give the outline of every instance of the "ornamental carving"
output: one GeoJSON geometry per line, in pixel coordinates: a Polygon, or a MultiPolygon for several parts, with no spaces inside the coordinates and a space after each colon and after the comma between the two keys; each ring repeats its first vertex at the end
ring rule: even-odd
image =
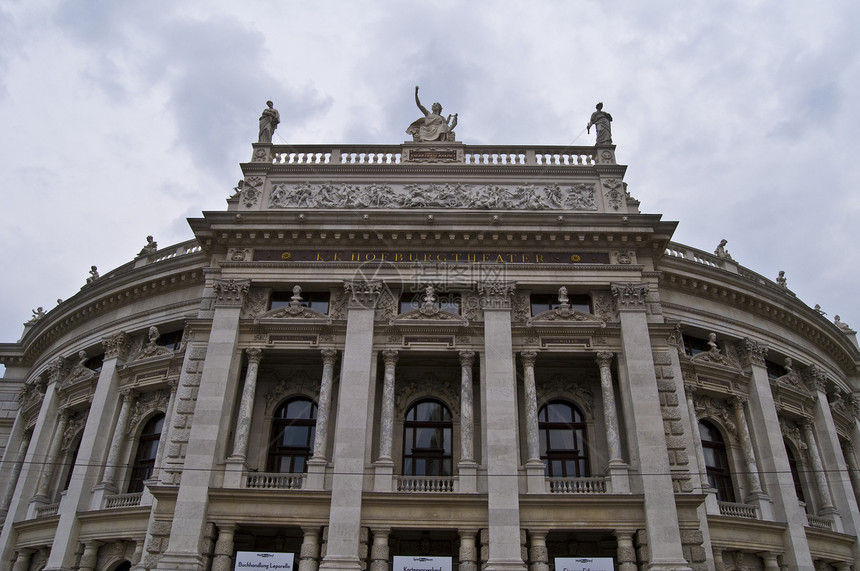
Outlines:
{"type": "Polygon", "coordinates": [[[807,389],[813,393],[820,391],[826,393],[827,381],[827,376],[824,371],[812,363],[804,372],[802,377],[807,388],[807,389]]]}
{"type": "Polygon", "coordinates": [[[397,314],[398,300],[389,288],[385,288],[381,294],[376,306],[375,320],[380,321],[388,321],[394,318],[397,314]]]}
{"type": "Polygon", "coordinates": [[[691,358],[691,362],[705,363],[739,369],[738,364],[734,362],[722,353],[716,342],[716,333],[709,333],[709,338],[708,342],[709,350],[698,354],[691,358]]]}
{"type": "Polygon", "coordinates": [[[519,323],[525,322],[529,320],[531,311],[528,294],[518,292],[514,296],[512,308],[512,322],[519,323]]]}
{"type": "Polygon", "coordinates": [[[82,411],[75,414],[69,421],[63,435],[61,450],[69,451],[76,436],[84,429],[89,411],[82,411]]]}
{"type": "Polygon", "coordinates": [[[594,315],[571,308],[566,287],[562,286],[559,290],[558,300],[559,304],[557,308],[547,310],[527,320],[526,325],[529,327],[543,323],[576,322],[594,325],[599,324],[600,327],[606,327],[605,323],[594,315]]]}
{"type": "Polygon", "coordinates": [[[69,363],[63,357],[58,357],[49,365],[48,374],[48,383],[56,383],[58,386],[62,384],[69,372],[69,363]]]}
{"type": "Polygon", "coordinates": [[[841,390],[836,389],[834,393],[831,395],[829,403],[831,410],[848,418],[853,418],[854,414],[855,402],[853,395],[849,394],[845,395],[841,390]]]}
{"type": "MultiPolygon", "coordinates": [[[[294,370],[288,372],[264,396],[267,414],[271,414],[272,407],[282,401],[286,395],[301,395],[309,396],[318,403],[319,397],[320,380],[311,378],[305,370],[294,370]]],[[[264,381],[271,377],[269,373],[260,376],[264,381]]]]}
{"type": "Polygon", "coordinates": [[[462,312],[466,320],[471,322],[479,320],[480,315],[480,298],[472,293],[463,293],[461,296],[462,312]]]}
{"type": "Polygon", "coordinates": [[[241,307],[250,289],[250,280],[239,280],[231,279],[227,280],[221,279],[215,279],[213,283],[213,288],[216,297],[215,302],[215,306],[230,307],[241,307]]]}
{"type": "Polygon", "coordinates": [[[458,314],[440,308],[437,303],[438,300],[433,286],[426,286],[421,307],[398,315],[390,321],[389,325],[394,325],[399,322],[420,321],[441,321],[451,325],[466,326],[469,322],[458,314]]]}
{"type": "Polygon", "coordinates": [[[269,199],[269,208],[435,208],[549,210],[597,210],[595,198],[595,185],[586,183],[563,186],[555,183],[542,186],[530,184],[518,186],[508,185],[473,185],[460,183],[389,185],[379,184],[357,185],[330,182],[319,184],[303,182],[296,184],[279,183],[272,186],[269,199]]]}
{"type": "Polygon", "coordinates": [[[321,322],[331,326],[332,320],[326,315],[303,305],[302,306],[301,287],[297,284],[293,289],[293,295],[289,304],[266,312],[254,319],[256,324],[263,320],[277,319],[294,320],[313,320],[317,322],[321,322]]]}
{"type": "Polygon", "coordinates": [[[623,184],[619,179],[605,179],[602,184],[606,191],[604,195],[606,198],[607,204],[615,210],[619,210],[622,205],[626,195],[623,190],[623,184]]]}
{"type": "Polygon", "coordinates": [[[744,338],[740,342],[736,344],[736,350],[738,351],[741,361],[746,364],[764,367],[766,358],[768,351],[768,345],[748,338],[744,338]]]}
{"type": "Polygon", "coordinates": [[[344,292],[349,294],[349,306],[357,308],[373,309],[381,293],[383,285],[381,281],[373,281],[357,280],[352,282],[344,281],[344,292]]]}
{"type": "Polygon", "coordinates": [[[148,340],[135,355],[132,360],[134,361],[157,357],[172,356],[174,352],[166,348],[159,346],[157,342],[160,337],[160,333],[157,327],[151,326],[148,331],[147,336],[148,340]]]}
{"type": "Polygon", "coordinates": [[[705,395],[696,395],[694,398],[694,407],[697,414],[697,418],[702,419],[702,418],[719,419],[728,432],[734,437],[737,437],[737,427],[733,419],[733,413],[729,409],[725,401],[717,400],[705,395]]]}
{"type": "Polygon", "coordinates": [[[261,189],[263,182],[263,177],[255,176],[245,178],[242,188],[241,198],[246,207],[250,207],[255,206],[262,193],[261,189]]]}
{"type": "Polygon", "coordinates": [[[330,301],[329,314],[332,320],[341,320],[345,319],[345,313],[347,301],[347,297],[343,291],[337,291],[333,293],[330,301]]]}
{"type": "Polygon", "coordinates": [[[646,296],[649,291],[649,285],[646,283],[611,283],[611,291],[618,305],[619,309],[645,309],[646,296]]]}
{"type": "Polygon", "coordinates": [[[132,412],[128,425],[127,438],[132,439],[141,420],[155,412],[165,412],[167,408],[170,390],[160,390],[139,395],[135,400],[133,405],[132,412]]]}
{"type": "Polygon", "coordinates": [[[453,415],[458,416],[460,395],[459,375],[456,376],[456,384],[450,376],[441,376],[431,371],[423,371],[417,374],[403,373],[398,372],[395,383],[395,392],[398,411],[398,417],[403,418],[407,407],[414,403],[420,397],[429,396],[443,401],[453,415]]]}
{"type": "Polygon", "coordinates": [[[78,352],[78,361],[71,368],[66,379],[62,384],[64,386],[76,382],[76,381],[89,379],[95,376],[96,372],[86,367],[85,364],[88,358],[85,352],[82,350],[78,352]]]}
{"type": "Polygon", "coordinates": [[[251,288],[248,295],[244,306],[243,307],[243,317],[248,318],[254,318],[266,312],[268,304],[270,290],[267,288],[251,288]]]}
{"type": "Polygon", "coordinates": [[[114,358],[118,358],[123,359],[127,358],[130,347],[130,338],[125,332],[121,331],[113,335],[102,339],[102,345],[105,352],[104,359],[107,360],[114,358]]]}
{"type": "Polygon", "coordinates": [[[593,295],[594,314],[605,322],[612,321],[617,319],[617,309],[613,297],[602,293],[593,295]]]}
{"type": "Polygon", "coordinates": [[[486,281],[478,284],[477,289],[482,298],[484,309],[491,308],[510,308],[510,303],[516,287],[514,283],[503,282],[499,281],[486,281]]]}
{"type": "Polygon", "coordinates": [[[788,386],[808,395],[809,392],[800,375],[793,368],[793,363],[791,359],[787,357],[785,360],[785,364],[786,374],[776,379],[776,384],[783,386],[788,386]]]}
{"type": "Polygon", "coordinates": [[[587,419],[593,419],[594,399],[594,393],[586,387],[586,382],[596,382],[595,378],[583,378],[579,380],[571,380],[570,377],[558,373],[551,376],[545,381],[537,383],[538,397],[538,402],[544,402],[557,395],[571,400],[581,408],[586,415],[587,419]]]}

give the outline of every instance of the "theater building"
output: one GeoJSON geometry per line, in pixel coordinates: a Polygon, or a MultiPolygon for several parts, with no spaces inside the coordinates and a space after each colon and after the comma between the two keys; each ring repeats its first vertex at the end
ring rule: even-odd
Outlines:
{"type": "Polygon", "coordinates": [[[394,556],[448,557],[457,571],[556,571],[555,558],[611,558],[619,570],[851,570],[860,558],[858,496],[860,489],[860,354],[853,330],[809,307],[786,286],[739,264],[720,246],[714,254],[671,241],[677,223],[644,212],[623,183],[626,167],[616,162],[616,147],[478,146],[448,140],[387,145],[253,145],[251,161],[241,164],[244,179],[224,209],[189,220],[194,239],[159,249],[152,243],[127,264],[89,280],[76,295],[26,324],[19,342],[0,344],[3,394],[0,568],[16,570],[230,570],[239,551],[293,553],[298,571],[388,571],[394,556]]]}

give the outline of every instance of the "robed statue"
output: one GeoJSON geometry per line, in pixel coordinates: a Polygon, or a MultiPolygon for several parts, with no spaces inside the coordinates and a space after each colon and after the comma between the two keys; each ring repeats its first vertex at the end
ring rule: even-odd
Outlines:
{"type": "Polygon", "coordinates": [[[611,124],[612,118],[610,114],[603,111],[603,103],[599,102],[596,106],[596,111],[591,116],[590,121],[587,126],[587,132],[590,132],[590,127],[595,126],[596,132],[596,145],[608,145],[612,144],[611,133],[611,124]]]}
{"type": "Polygon", "coordinates": [[[280,121],[279,113],[273,106],[273,101],[266,101],[267,108],[263,110],[263,111],[259,120],[259,132],[258,143],[271,143],[274,132],[280,121]]]}
{"type": "Polygon", "coordinates": [[[457,126],[458,114],[453,115],[449,114],[447,118],[442,118],[442,106],[437,102],[433,103],[430,112],[422,105],[418,96],[419,87],[415,86],[415,100],[418,107],[425,116],[413,122],[405,132],[411,134],[414,142],[437,141],[451,141],[455,140],[454,128],[457,126]]]}

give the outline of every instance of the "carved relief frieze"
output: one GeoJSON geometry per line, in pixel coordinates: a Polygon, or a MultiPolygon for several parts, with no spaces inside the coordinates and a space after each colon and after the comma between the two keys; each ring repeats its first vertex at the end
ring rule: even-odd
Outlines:
{"type": "Polygon", "coordinates": [[[604,196],[605,196],[607,204],[615,210],[619,210],[626,199],[626,195],[623,189],[623,183],[618,179],[605,179],[602,184],[605,190],[604,196]]]}
{"type": "Polygon", "coordinates": [[[586,384],[597,382],[597,378],[580,377],[575,380],[561,373],[556,373],[543,380],[539,380],[537,384],[538,399],[539,403],[558,397],[569,398],[579,405],[589,420],[593,419],[594,413],[594,393],[588,388],[586,384]]]}
{"type": "Polygon", "coordinates": [[[543,324],[552,325],[557,325],[561,323],[577,323],[583,325],[594,327],[605,327],[606,323],[595,315],[577,310],[571,308],[569,304],[562,304],[557,308],[548,310],[528,319],[526,323],[528,327],[538,326],[543,324]]]}
{"type": "MultiPolygon", "coordinates": [[[[272,186],[269,198],[269,208],[433,208],[555,210],[571,210],[596,211],[595,184],[585,183],[562,185],[555,183],[544,185],[529,184],[517,186],[492,184],[478,185],[455,183],[435,184],[370,184],[366,185],[328,182],[317,184],[302,182],[297,184],[279,183],[272,186]]],[[[248,194],[247,182],[242,192],[243,198],[249,207],[256,204],[257,196],[248,194]]]]}
{"type": "Polygon", "coordinates": [[[271,288],[260,288],[252,287],[249,291],[248,295],[242,309],[242,318],[254,318],[266,312],[268,305],[271,288]]]}
{"type": "Polygon", "coordinates": [[[398,309],[398,300],[393,292],[388,288],[384,288],[380,296],[376,306],[375,321],[390,321],[396,317],[398,309]]]}
{"type": "Polygon", "coordinates": [[[715,399],[707,395],[696,395],[694,398],[694,404],[695,410],[699,419],[706,418],[719,420],[733,437],[737,437],[737,427],[734,421],[732,412],[726,401],[715,399]]]}
{"type": "Polygon", "coordinates": [[[329,308],[329,315],[332,320],[342,320],[346,318],[347,296],[344,291],[334,291],[331,296],[329,308]]]}
{"type": "Polygon", "coordinates": [[[161,412],[166,412],[170,393],[169,388],[141,394],[137,396],[134,402],[130,419],[128,425],[127,438],[133,438],[137,430],[141,419],[156,411],[161,412]]]}
{"type": "Polygon", "coordinates": [[[460,396],[459,375],[443,376],[431,371],[422,371],[418,373],[396,371],[395,400],[397,404],[397,417],[403,417],[407,407],[414,403],[417,398],[424,396],[430,396],[443,400],[454,416],[459,416],[459,402],[460,396]]]}
{"type": "Polygon", "coordinates": [[[594,311],[595,315],[605,322],[616,321],[618,320],[618,313],[617,306],[612,295],[601,293],[595,293],[592,297],[594,311]]]}
{"type": "Polygon", "coordinates": [[[253,250],[249,248],[229,248],[227,254],[226,260],[232,262],[237,262],[250,261],[253,257],[253,250]]]}
{"type": "Polygon", "coordinates": [[[244,179],[241,194],[241,198],[245,206],[249,208],[256,205],[262,193],[263,178],[258,176],[252,176],[244,179]]]}
{"type": "MultiPolygon", "coordinates": [[[[297,369],[283,372],[278,374],[279,380],[265,393],[264,398],[267,414],[271,414],[274,406],[280,402],[287,395],[302,395],[309,396],[318,402],[320,383],[322,379],[312,379],[305,370],[297,369]]],[[[275,378],[273,373],[267,371],[260,375],[260,380],[263,384],[269,382],[275,378]]]]}
{"type": "Polygon", "coordinates": [[[527,321],[530,317],[531,310],[530,309],[529,296],[524,292],[515,292],[512,308],[512,322],[517,323],[521,323],[527,321]]]}
{"type": "Polygon", "coordinates": [[[61,450],[68,451],[72,445],[77,434],[84,429],[88,415],[89,410],[84,410],[76,413],[70,417],[66,428],[63,434],[62,446],[61,450]]]}
{"type": "Polygon", "coordinates": [[[476,295],[472,293],[463,293],[461,296],[461,303],[463,315],[467,321],[472,322],[480,320],[480,298],[476,295]]]}

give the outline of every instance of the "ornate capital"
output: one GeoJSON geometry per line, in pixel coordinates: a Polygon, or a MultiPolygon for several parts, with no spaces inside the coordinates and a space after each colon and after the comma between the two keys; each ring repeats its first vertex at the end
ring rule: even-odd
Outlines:
{"type": "Polygon", "coordinates": [[[511,299],[516,288],[516,284],[511,282],[491,281],[478,283],[477,288],[481,298],[483,309],[511,309],[511,299]]]}
{"type": "Polygon", "coordinates": [[[321,349],[321,353],[324,364],[333,366],[335,363],[338,355],[337,350],[329,348],[321,349]]]}
{"type": "Polygon", "coordinates": [[[629,310],[635,310],[644,311],[646,308],[646,296],[649,291],[649,285],[646,283],[622,283],[614,282],[610,284],[612,294],[616,300],[620,311],[629,310]]]}
{"type": "Polygon", "coordinates": [[[102,343],[105,353],[104,359],[106,360],[116,358],[125,360],[128,356],[128,353],[131,345],[129,336],[123,331],[121,331],[113,335],[102,339],[102,343]]]}
{"type": "Polygon", "coordinates": [[[346,293],[350,294],[349,301],[349,307],[353,308],[374,309],[381,293],[383,283],[380,281],[373,281],[357,280],[355,281],[344,281],[344,289],[346,293]]]}
{"type": "Polygon", "coordinates": [[[743,339],[736,345],[743,364],[748,365],[765,366],[765,361],[768,351],[768,345],[751,339],[747,337],[743,339]]]}
{"type": "Polygon", "coordinates": [[[614,353],[606,351],[603,351],[596,353],[595,358],[597,363],[600,368],[608,367],[611,365],[614,353]]]}
{"type": "Polygon", "coordinates": [[[391,367],[395,366],[398,360],[398,351],[394,350],[384,350],[382,353],[383,359],[386,367],[391,367]]]}
{"type": "Polygon", "coordinates": [[[223,279],[215,279],[213,283],[213,289],[216,296],[215,303],[216,307],[241,307],[250,289],[250,279],[239,280],[231,279],[227,280],[223,279]]]}
{"type": "Polygon", "coordinates": [[[462,367],[470,367],[474,364],[475,352],[473,351],[461,351],[459,354],[459,360],[462,367]]]}
{"type": "Polygon", "coordinates": [[[138,397],[138,393],[131,389],[127,388],[120,390],[120,392],[123,402],[131,402],[138,397]]]}
{"type": "Polygon", "coordinates": [[[736,409],[743,408],[744,404],[749,400],[746,397],[737,395],[729,398],[728,403],[732,405],[736,409]]]}
{"type": "Polygon", "coordinates": [[[67,360],[61,357],[58,357],[51,362],[48,372],[48,383],[61,383],[66,376],[69,370],[69,364],[67,360]]]}
{"type": "Polygon", "coordinates": [[[524,367],[529,368],[533,367],[536,361],[537,353],[536,351],[524,351],[520,353],[520,354],[524,367]]]}
{"type": "Polygon", "coordinates": [[[259,364],[262,358],[263,349],[253,347],[245,349],[249,364],[259,364]]]}
{"type": "Polygon", "coordinates": [[[826,393],[827,379],[825,372],[812,363],[804,372],[804,380],[808,389],[813,392],[819,391],[825,393],[826,393]]]}

